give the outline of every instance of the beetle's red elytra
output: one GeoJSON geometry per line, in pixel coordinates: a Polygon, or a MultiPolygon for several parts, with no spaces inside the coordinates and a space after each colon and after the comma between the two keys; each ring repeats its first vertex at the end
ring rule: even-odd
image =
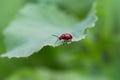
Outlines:
{"type": "Polygon", "coordinates": [[[59,38],[59,40],[63,39],[64,40],[72,40],[72,35],[68,33],[64,33],[66,34],[62,34],[59,38]]]}
{"type": "Polygon", "coordinates": [[[55,35],[52,35],[58,38],[56,42],[55,43],[59,40],[64,40],[64,43],[71,42],[73,37],[72,38],[72,34],[68,33],[63,33],[65,34],[60,35],[60,37],[59,37],[55,35]]]}

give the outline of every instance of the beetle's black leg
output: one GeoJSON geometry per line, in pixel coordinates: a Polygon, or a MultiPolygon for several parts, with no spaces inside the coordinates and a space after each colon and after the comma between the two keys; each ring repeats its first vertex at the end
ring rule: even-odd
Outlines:
{"type": "Polygon", "coordinates": [[[68,40],[64,40],[63,44],[67,44],[68,40]]]}
{"type": "Polygon", "coordinates": [[[54,44],[56,44],[59,40],[58,38],[54,44]]]}

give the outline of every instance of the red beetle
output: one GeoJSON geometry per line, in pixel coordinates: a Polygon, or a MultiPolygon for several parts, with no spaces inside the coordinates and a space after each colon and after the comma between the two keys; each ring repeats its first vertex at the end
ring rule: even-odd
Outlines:
{"type": "Polygon", "coordinates": [[[65,33],[63,34],[59,37],[55,35],[52,35],[58,38],[56,42],[55,43],[59,40],[64,40],[64,43],[71,42],[72,40],[72,35],[68,33],[65,33]]]}

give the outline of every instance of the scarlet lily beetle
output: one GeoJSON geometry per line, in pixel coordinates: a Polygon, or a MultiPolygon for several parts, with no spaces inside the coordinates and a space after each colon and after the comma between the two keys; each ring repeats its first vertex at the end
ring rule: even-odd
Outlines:
{"type": "Polygon", "coordinates": [[[71,42],[72,40],[72,35],[68,33],[63,33],[65,34],[60,35],[60,37],[59,37],[55,35],[52,35],[58,38],[56,42],[55,43],[59,40],[64,40],[64,43],[67,44],[67,42],[71,42]]]}

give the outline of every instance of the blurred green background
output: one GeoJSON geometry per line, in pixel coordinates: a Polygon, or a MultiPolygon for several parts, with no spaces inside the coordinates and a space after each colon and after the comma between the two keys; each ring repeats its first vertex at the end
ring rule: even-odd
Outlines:
{"type": "MultiPolygon", "coordinates": [[[[119,50],[120,38],[120,15],[120,11],[119,9],[120,5],[120,0],[95,0],[97,6],[96,8],[96,12],[98,19],[94,28],[88,30],[87,33],[87,37],[84,39],[80,41],[71,43],[72,44],[66,45],[62,45],[58,47],[54,48],[49,46],[45,46],[42,50],[37,53],[32,55],[32,56],[25,58],[14,58],[10,59],[6,58],[0,58],[0,80],[120,80],[120,54],[119,50]]],[[[0,0],[0,49],[1,53],[5,51],[4,41],[4,37],[2,34],[2,30],[13,20],[15,15],[19,10],[21,8],[28,2],[32,2],[37,3],[37,0],[0,0]]],[[[74,8],[73,11],[74,12],[78,15],[81,13],[74,11],[74,8]]],[[[83,12],[85,12],[84,9],[83,12]]]]}

